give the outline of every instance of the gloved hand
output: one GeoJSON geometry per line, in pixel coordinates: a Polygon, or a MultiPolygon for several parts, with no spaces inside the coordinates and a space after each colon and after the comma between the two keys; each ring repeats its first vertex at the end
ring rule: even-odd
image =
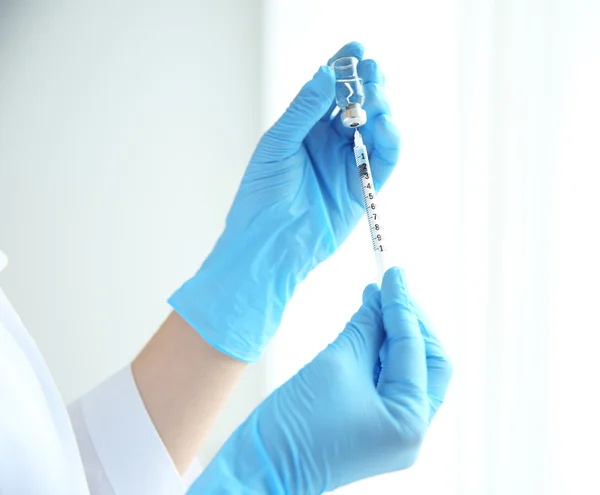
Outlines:
{"type": "MultiPolygon", "coordinates": [[[[330,256],[347,237],[363,213],[363,202],[353,154],[352,130],[343,127],[339,118],[329,119],[335,105],[335,76],[330,66],[323,66],[303,88],[283,115],[261,139],[250,161],[226,221],[225,230],[197,274],[173,294],[169,301],[172,307],[214,347],[235,358],[245,361],[255,361],[278,328],[283,311],[295,288],[317,264],[330,256]]],[[[376,189],[390,176],[399,154],[399,136],[390,118],[389,106],[382,90],[383,76],[373,60],[362,60],[357,68],[365,84],[365,104],[368,120],[361,130],[370,158],[376,189]]],[[[358,43],[350,43],[341,49],[331,60],[343,56],[362,57],[363,49],[358,43]]]]}
{"type": "Polygon", "coordinates": [[[363,295],[363,304],[337,339],[296,375],[267,398],[233,434],[192,487],[188,494],[318,494],[366,477],[407,468],[415,462],[426,431],[433,417],[443,401],[451,375],[451,367],[443,347],[417,314],[411,302],[400,269],[393,268],[384,275],[381,294],[375,285],[368,286],[363,295]]]}

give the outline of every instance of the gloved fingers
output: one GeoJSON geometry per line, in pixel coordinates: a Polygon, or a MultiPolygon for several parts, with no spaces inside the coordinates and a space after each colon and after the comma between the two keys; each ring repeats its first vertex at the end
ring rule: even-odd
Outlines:
{"type": "Polygon", "coordinates": [[[379,287],[375,284],[369,284],[363,292],[363,304],[359,311],[355,313],[348,324],[348,326],[352,326],[359,330],[358,334],[362,337],[360,344],[356,347],[360,348],[362,359],[369,369],[372,369],[373,365],[378,358],[380,348],[384,338],[381,311],[381,300],[379,287]]]}
{"type": "Polygon", "coordinates": [[[386,113],[382,113],[363,126],[360,131],[368,151],[375,188],[378,191],[387,180],[393,171],[397,163],[400,152],[400,136],[397,128],[390,116],[386,113]]]}
{"type": "MultiPolygon", "coordinates": [[[[374,387],[376,387],[378,382],[381,371],[381,363],[380,359],[381,345],[383,344],[384,336],[381,320],[379,323],[377,330],[377,332],[380,338],[373,341],[375,345],[370,348],[368,357],[367,358],[367,362],[372,365],[372,382],[374,387]]],[[[377,308],[381,313],[381,307],[380,290],[378,284],[370,284],[365,289],[363,293],[363,305],[372,298],[374,297],[377,304],[377,308]]]]}
{"type": "Polygon", "coordinates": [[[381,293],[382,314],[386,337],[387,355],[384,360],[378,386],[380,394],[391,401],[396,406],[402,408],[408,408],[412,411],[427,416],[428,403],[427,396],[427,372],[425,350],[425,343],[420,331],[417,317],[412,309],[403,273],[399,268],[392,268],[385,273],[382,284],[381,293]]]}
{"type": "Polygon", "coordinates": [[[427,390],[430,406],[430,412],[429,419],[431,421],[444,401],[449,383],[451,379],[453,368],[447,352],[435,332],[432,325],[421,306],[411,295],[410,303],[418,318],[420,330],[425,342],[425,348],[427,367],[427,390]]]}
{"type": "Polygon", "coordinates": [[[253,158],[256,162],[283,160],[296,152],[308,133],[321,118],[334,100],[335,80],[333,69],[328,66],[321,66],[312,79],[304,85],[282,116],[265,134],[261,140],[253,158]]]}
{"type": "Polygon", "coordinates": [[[385,91],[385,76],[375,61],[370,59],[360,61],[358,67],[359,76],[362,77],[365,96],[365,99],[363,107],[367,113],[368,117],[367,124],[379,115],[383,113],[391,115],[391,109],[385,91]]]}
{"type": "Polygon", "coordinates": [[[400,138],[398,130],[391,118],[391,108],[385,92],[385,76],[374,60],[367,59],[359,62],[359,73],[364,80],[365,100],[364,107],[368,117],[367,123],[359,129],[368,151],[376,189],[380,188],[387,180],[398,160],[400,148],[400,138]]]}
{"type": "Polygon", "coordinates": [[[362,44],[355,41],[353,41],[346,44],[341,48],[328,60],[327,65],[331,65],[336,59],[343,57],[355,57],[359,60],[362,60],[364,52],[364,48],[362,44]]]}
{"type": "Polygon", "coordinates": [[[372,82],[377,83],[383,85],[385,84],[385,76],[374,59],[370,59],[359,60],[357,68],[359,77],[363,80],[363,84],[367,84],[372,82]]]}
{"type": "Polygon", "coordinates": [[[427,392],[430,408],[429,421],[431,421],[444,401],[453,370],[452,365],[445,350],[437,340],[433,340],[425,341],[426,358],[427,366],[427,392]]]}
{"type": "Polygon", "coordinates": [[[381,316],[381,306],[379,289],[375,283],[367,286],[363,294],[363,303],[359,310],[354,314],[334,344],[337,349],[343,353],[352,356],[357,366],[362,366],[368,373],[372,373],[375,364],[378,360],[380,348],[384,338],[383,328],[381,316]]]}
{"type": "Polygon", "coordinates": [[[366,286],[363,292],[362,299],[363,304],[376,304],[379,309],[380,307],[380,300],[379,295],[380,291],[378,285],[373,283],[366,286]]]}
{"type": "Polygon", "coordinates": [[[382,368],[381,358],[377,358],[379,359],[376,359],[373,366],[372,375],[372,382],[375,388],[376,387],[379,381],[379,380],[382,368]]]}
{"type": "Polygon", "coordinates": [[[411,295],[411,304],[418,317],[421,333],[425,341],[426,345],[431,345],[433,349],[437,349],[437,352],[447,356],[447,353],[443,345],[437,335],[430,320],[426,315],[420,304],[411,295]]]}
{"type": "Polygon", "coordinates": [[[368,127],[369,120],[373,120],[381,114],[386,114],[391,116],[391,110],[387,96],[386,96],[384,87],[382,84],[375,82],[370,82],[364,85],[365,95],[365,102],[363,107],[367,113],[368,119],[364,127],[368,127]]]}

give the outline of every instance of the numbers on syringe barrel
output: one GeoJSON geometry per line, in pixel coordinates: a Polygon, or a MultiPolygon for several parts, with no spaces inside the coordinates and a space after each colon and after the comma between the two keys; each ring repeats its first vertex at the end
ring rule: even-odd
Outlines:
{"type": "Polygon", "coordinates": [[[361,176],[364,193],[365,205],[367,209],[367,214],[371,230],[373,245],[373,249],[383,252],[384,251],[383,238],[380,232],[382,227],[378,221],[379,214],[377,212],[377,205],[374,201],[375,197],[373,192],[366,192],[369,190],[373,191],[374,189],[368,173],[364,172],[361,176]]]}

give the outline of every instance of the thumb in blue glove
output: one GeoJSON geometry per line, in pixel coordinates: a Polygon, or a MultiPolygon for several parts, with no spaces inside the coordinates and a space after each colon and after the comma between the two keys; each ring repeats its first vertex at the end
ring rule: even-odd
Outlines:
{"type": "Polygon", "coordinates": [[[234,433],[194,485],[189,493],[231,493],[318,494],[367,477],[407,468],[414,463],[431,420],[443,401],[451,374],[451,367],[443,348],[431,330],[425,327],[410,301],[402,274],[397,268],[386,272],[380,293],[376,286],[368,286],[363,296],[363,305],[336,340],[295,376],[272,394],[234,433]]]}
{"type": "MultiPolygon", "coordinates": [[[[296,287],[317,264],[330,256],[347,237],[364,212],[352,147],[352,131],[343,127],[339,118],[329,119],[334,106],[335,80],[332,68],[323,65],[304,86],[279,120],[262,137],[250,161],[226,221],[225,229],[213,250],[196,275],[173,294],[169,301],[172,307],[214,347],[235,358],[245,361],[256,361],[278,327],[285,307],[296,287]]],[[[365,86],[365,109],[369,117],[367,124],[361,128],[365,143],[369,149],[375,186],[379,187],[389,176],[398,158],[399,140],[383,90],[383,76],[373,60],[361,60],[358,69],[365,86]]],[[[332,58],[347,56],[362,58],[363,48],[357,43],[349,43],[332,58]]]]}

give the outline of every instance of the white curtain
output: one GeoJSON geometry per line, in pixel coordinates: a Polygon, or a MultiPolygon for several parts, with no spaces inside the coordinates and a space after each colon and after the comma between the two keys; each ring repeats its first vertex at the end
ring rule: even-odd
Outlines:
{"type": "MultiPolygon", "coordinates": [[[[600,460],[600,402],[596,353],[600,330],[597,307],[600,300],[600,199],[597,169],[600,165],[600,4],[593,0],[322,1],[282,2],[268,0],[265,7],[264,74],[265,127],[274,120],[304,81],[341,45],[355,38],[366,46],[368,57],[376,58],[386,74],[388,93],[404,141],[398,169],[382,194],[389,237],[396,252],[395,261],[407,270],[410,286],[433,321],[454,362],[456,373],[446,403],[432,426],[418,464],[410,470],[365,481],[338,491],[345,494],[381,493],[467,495],[600,493],[600,481],[594,472],[600,460]]],[[[271,388],[282,382],[334,338],[359,305],[362,288],[370,281],[374,268],[366,224],[361,224],[346,244],[299,288],[285,316],[284,326],[270,350],[271,388]]]]}

